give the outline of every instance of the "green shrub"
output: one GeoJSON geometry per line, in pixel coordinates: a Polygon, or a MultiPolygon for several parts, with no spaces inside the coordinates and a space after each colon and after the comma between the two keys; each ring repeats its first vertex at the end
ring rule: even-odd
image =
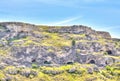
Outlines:
{"type": "Polygon", "coordinates": [[[108,55],[108,53],[106,52],[104,52],[104,55],[108,55]]]}
{"type": "Polygon", "coordinates": [[[115,69],[110,66],[106,66],[106,70],[112,75],[113,75],[114,70],[115,69]]]}
{"type": "Polygon", "coordinates": [[[34,63],[33,62],[32,67],[33,69],[37,69],[38,67],[38,65],[34,63]]]}
{"type": "Polygon", "coordinates": [[[72,46],[75,46],[76,42],[75,40],[72,40],[72,46]]]}
{"type": "Polygon", "coordinates": [[[5,77],[5,76],[0,70],[0,81],[1,81],[1,79],[5,77]]]}

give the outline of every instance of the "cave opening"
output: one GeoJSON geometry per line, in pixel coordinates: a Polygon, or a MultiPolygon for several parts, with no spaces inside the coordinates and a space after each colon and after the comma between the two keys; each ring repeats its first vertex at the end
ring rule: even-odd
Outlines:
{"type": "Polygon", "coordinates": [[[110,50],[105,51],[110,55],[112,54],[112,51],[110,50]]]}
{"type": "Polygon", "coordinates": [[[89,64],[90,63],[91,64],[95,64],[95,61],[94,60],[90,60],[89,64]]]}
{"type": "Polygon", "coordinates": [[[32,59],[32,63],[37,61],[36,60],[36,59],[32,59]]]}
{"type": "Polygon", "coordinates": [[[51,62],[49,61],[44,61],[44,64],[51,64],[51,62]]]}
{"type": "Polygon", "coordinates": [[[73,64],[73,62],[67,62],[67,64],[73,64]]]}

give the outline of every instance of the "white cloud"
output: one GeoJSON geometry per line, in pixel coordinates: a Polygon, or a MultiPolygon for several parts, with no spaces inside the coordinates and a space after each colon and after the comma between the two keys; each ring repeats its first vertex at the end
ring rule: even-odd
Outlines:
{"type": "Polygon", "coordinates": [[[65,20],[54,23],[52,24],[55,25],[62,25],[70,22],[75,21],[83,17],[81,16],[77,17],[71,18],[65,20]]]}
{"type": "Polygon", "coordinates": [[[111,34],[112,38],[120,38],[120,35],[118,35],[112,34],[112,36],[111,34]]]}
{"type": "Polygon", "coordinates": [[[120,26],[107,26],[105,27],[100,28],[99,26],[97,30],[101,30],[102,31],[103,30],[108,31],[106,30],[111,30],[120,28],[120,26]]]}
{"type": "Polygon", "coordinates": [[[101,31],[105,31],[110,33],[113,39],[114,38],[120,38],[120,37],[119,33],[115,32],[118,28],[119,31],[120,27],[120,26],[107,26],[105,27],[100,27],[102,28],[98,27],[94,28],[96,30],[101,31]]]}

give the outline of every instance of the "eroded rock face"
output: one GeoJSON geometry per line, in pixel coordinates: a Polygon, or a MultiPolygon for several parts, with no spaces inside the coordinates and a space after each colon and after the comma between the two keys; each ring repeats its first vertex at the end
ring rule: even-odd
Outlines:
{"type": "MultiPolygon", "coordinates": [[[[101,54],[96,54],[98,55],[92,54],[86,54],[76,53],[78,54],[69,53],[68,55],[59,57],[60,56],[56,54],[58,53],[49,52],[46,52],[45,48],[41,47],[29,47],[17,48],[17,47],[11,51],[14,51],[11,56],[12,56],[12,58],[8,58],[6,59],[5,57],[4,62],[9,65],[19,66],[17,65],[21,66],[19,65],[23,66],[24,65],[28,67],[31,67],[33,63],[35,63],[40,66],[41,65],[57,65],[72,64],[78,62],[78,63],[87,64],[94,64],[100,67],[103,67],[107,65],[110,65],[116,62],[120,62],[120,60],[118,58],[108,57],[105,56],[101,54]]],[[[70,52],[72,50],[71,48],[70,52]]]]}
{"type": "Polygon", "coordinates": [[[110,39],[111,39],[111,34],[110,36],[109,32],[97,31],[97,34],[103,37],[103,38],[110,39]]]}
{"type": "Polygon", "coordinates": [[[6,29],[11,32],[13,31],[17,32],[26,31],[32,31],[32,30],[35,26],[36,25],[26,23],[16,22],[2,22],[1,24],[0,22],[0,26],[2,26],[6,29]]]}
{"type": "MultiPolygon", "coordinates": [[[[7,22],[5,23],[0,23],[0,26],[2,26],[0,30],[0,50],[9,50],[7,53],[8,57],[0,57],[2,62],[8,65],[32,67],[32,64],[37,64],[38,66],[45,65],[51,66],[68,64],[72,64],[77,62],[82,64],[86,63],[87,64],[92,64],[96,65],[100,67],[103,67],[107,65],[110,65],[116,62],[120,62],[119,58],[120,54],[119,44],[116,49],[114,42],[114,41],[111,42],[107,41],[111,39],[111,38],[110,34],[106,32],[102,32],[93,30],[89,27],[84,26],[80,25],[68,26],[59,27],[59,28],[51,26],[46,28],[39,27],[35,25],[23,23],[13,22],[7,22]],[[73,38],[75,42],[76,41],[75,45],[69,44],[71,45],[65,45],[61,46],[62,44],[63,41],[71,41],[71,43],[72,43],[73,38]],[[57,41],[61,42],[62,43],[55,44],[57,41]],[[49,44],[45,44],[48,42],[50,42],[49,44]],[[62,47],[57,47],[57,45],[58,45],[62,47]],[[117,56],[119,57],[117,58],[113,58],[117,56]],[[53,41],[57,39],[59,40],[55,41],[53,41]],[[53,37],[51,36],[54,35],[53,37]],[[62,40],[59,39],[61,38],[62,40]],[[50,40],[53,39],[52,41],[50,40]],[[52,46],[50,45],[53,44],[52,46]]],[[[92,73],[92,70],[90,68],[89,73],[92,73]]],[[[74,71],[74,69],[73,68],[70,72],[74,71]]],[[[14,75],[17,72],[13,72],[14,75]]],[[[27,72],[28,74],[30,73],[28,72],[27,72]]],[[[66,44],[67,42],[66,43],[63,44],[66,44]]]]}
{"type": "Polygon", "coordinates": [[[78,34],[87,33],[87,34],[95,32],[92,30],[92,29],[85,26],[79,25],[75,25],[73,26],[67,27],[69,26],[59,28],[59,29],[55,27],[52,27],[47,31],[51,32],[64,33],[71,33],[78,34]]]}
{"type": "MultiPolygon", "coordinates": [[[[66,33],[79,34],[85,34],[89,37],[86,38],[90,39],[91,35],[90,37],[90,34],[98,35],[102,37],[107,39],[111,39],[111,36],[108,32],[98,31],[93,30],[89,27],[81,25],[76,25],[72,26],[67,26],[58,28],[54,27],[50,27],[50,29],[48,29],[48,32],[54,33],[52,32],[57,33],[66,33]]],[[[92,39],[92,38],[91,37],[91,39],[92,39]]]]}

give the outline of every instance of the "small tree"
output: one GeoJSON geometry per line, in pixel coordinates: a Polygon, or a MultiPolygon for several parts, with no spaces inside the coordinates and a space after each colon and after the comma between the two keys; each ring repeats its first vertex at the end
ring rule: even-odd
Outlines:
{"type": "Polygon", "coordinates": [[[73,38],[72,42],[72,46],[75,46],[76,42],[73,38]]]}
{"type": "Polygon", "coordinates": [[[76,54],[76,42],[73,38],[72,43],[72,54],[76,54]]]}

